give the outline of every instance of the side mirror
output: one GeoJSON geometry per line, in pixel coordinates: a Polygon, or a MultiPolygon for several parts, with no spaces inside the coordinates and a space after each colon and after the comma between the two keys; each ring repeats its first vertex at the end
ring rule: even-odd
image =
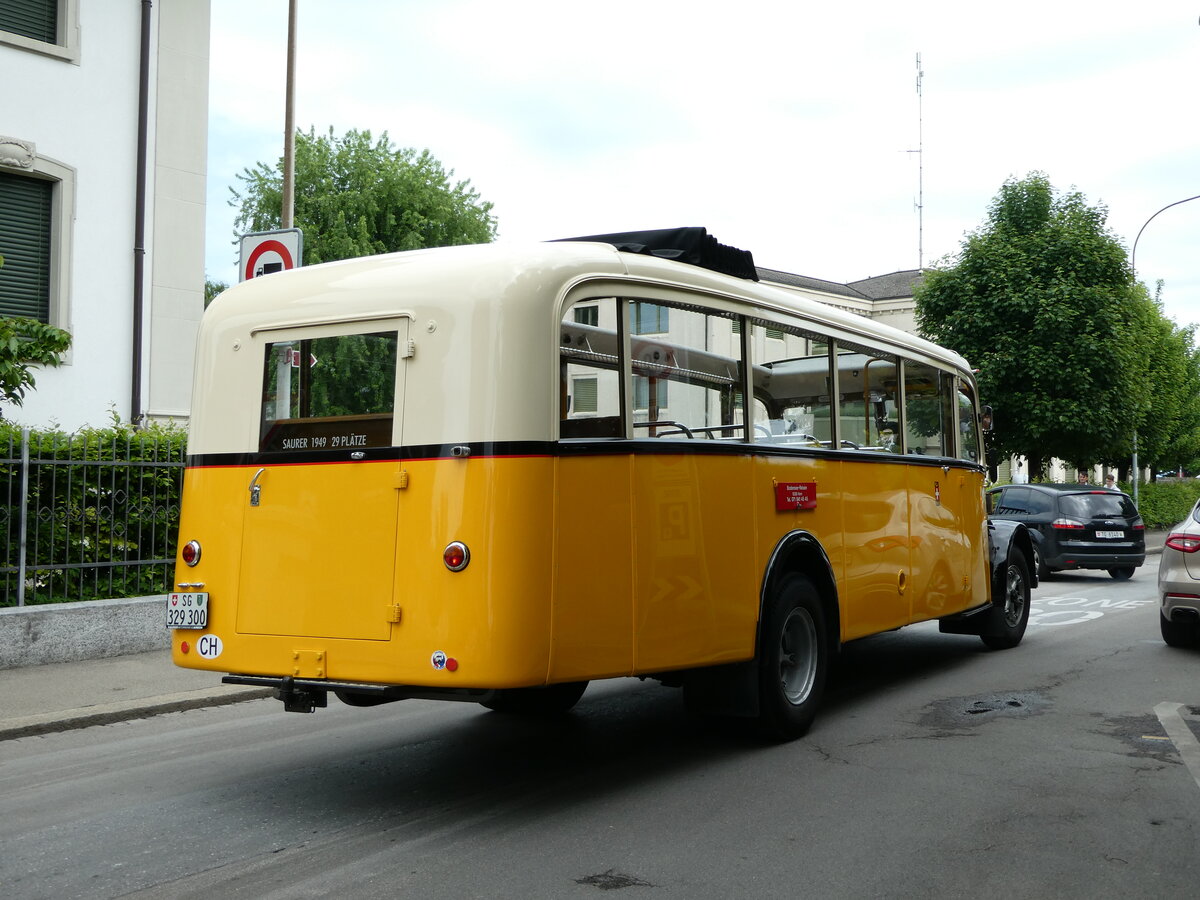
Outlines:
{"type": "Polygon", "coordinates": [[[993,411],[991,406],[983,406],[981,409],[981,424],[983,432],[990,432],[993,428],[993,411]]]}

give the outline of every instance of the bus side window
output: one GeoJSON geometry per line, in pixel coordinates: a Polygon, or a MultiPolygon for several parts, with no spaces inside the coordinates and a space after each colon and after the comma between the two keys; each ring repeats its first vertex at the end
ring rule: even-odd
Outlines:
{"type": "Polygon", "coordinates": [[[978,424],[975,405],[974,394],[970,385],[959,378],[957,391],[958,453],[959,458],[978,463],[984,462],[979,450],[978,424]]]}
{"type": "Polygon", "coordinates": [[[617,302],[613,297],[580,301],[568,308],[560,326],[559,406],[560,412],[560,438],[624,437],[625,431],[621,416],[617,302]]]}
{"type": "Polygon", "coordinates": [[[905,445],[906,452],[910,454],[938,456],[953,455],[953,450],[947,439],[953,433],[946,427],[950,419],[947,415],[949,392],[941,371],[923,363],[905,360],[903,364],[904,379],[905,445]]]}
{"type": "Polygon", "coordinates": [[[899,429],[898,390],[898,366],[895,358],[870,349],[839,341],[837,345],[837,360],[839,380],[839,433],[843,439],[864,449],[900,453],[902,445],[899,429]]]}
{"type": "Polygon", "coordinates": [[[754,363],[753,382],[756,400],[753,441],[793,446],[833,447],[833,424],[831,414],[831,372],[828,336],[776,322],[753,319],[750,332],[751,357],[754,363]]]}
{"type": "Polygon", "coordinates": [[[741,321],[734,315],[630,300],[631,361],[630,366],[634,436],[683,440],[746,440],[743,407],[741,341],[735,326],[741,321]]]}

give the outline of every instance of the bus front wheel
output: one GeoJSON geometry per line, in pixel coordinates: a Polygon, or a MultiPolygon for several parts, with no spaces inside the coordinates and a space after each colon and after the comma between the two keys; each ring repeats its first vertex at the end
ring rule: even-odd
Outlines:
{"type": "Polygon", "coordinates": [[[582,681],[537,687],[495,690],[489,699],[481,701],[481,705],[491,710],[504,713],[532,715],[553,715],[567,712],[578,702],[588,685],[588,681],[582,681]]]}
{"type": "Polygon", "coordinates": [[[802,736],[812,724],[823,693],[829,662],[828,642],[825,635],[825,617],[816,588],[807,577],[792,574],[783,582],[766,608],[760,644],[758,682],[760,721],[766,733],[779,739],[790,740],[802,736]]]}
{"type": "Polygon", "coordinates": [[[1013,548],[1003,571],[993,589],[1000,593],[993,606],[991,627],[980,635],[983,642],[990,649],[997,650],[1014,648],[1021,642],[1029,621],[1031,596],[1029,566],[1025,556],[1019,549],[1013,548]]]}

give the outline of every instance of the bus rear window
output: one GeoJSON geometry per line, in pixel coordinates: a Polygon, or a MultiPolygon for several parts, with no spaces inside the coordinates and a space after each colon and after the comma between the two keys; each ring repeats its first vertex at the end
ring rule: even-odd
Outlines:
{"type": "Polygon", "coordinates": [[[390,446],[392,439],[397,357],[397,332],[382,332],[283,341],[267,344],[265,351],[260,439],[260,452],[292,452],[390,446]]]}

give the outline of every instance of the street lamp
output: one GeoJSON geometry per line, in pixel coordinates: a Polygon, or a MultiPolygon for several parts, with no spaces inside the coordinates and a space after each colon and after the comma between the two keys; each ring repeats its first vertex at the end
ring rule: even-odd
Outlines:
{"type": "Polygon", "coordinates": [[[1137,244],[1145,228],[1153,219],[1166,210],[1173,207],[1192,200],[1200,199],[1200,195],[1196,195],[1168,204],[1151,215],[1141,227],[1134,241],[1131,253],[1131,271],[1136,282],[1136,254],[1137,244]]]}
{"type": "MultiPolygon", "coordinates": [[[[1134,240],[1131,252],[1131,272],[1136,283],[1137,279],[1136,268],[1136,251],[1138,242],[1143,232],[1153,219],[1166,210],[1178,205],[1194,200],[1200,199],[1200,195],[1195,195],[1169,204],[1156,211],[1143,223],[1134,240]]],[[[1138,486],[1139,482],[1137,452],[1137,432],[1135,428],[1133,439],[1132,473],[1133,499],[1136,505],[1138,499],[1138,486]]]]}

